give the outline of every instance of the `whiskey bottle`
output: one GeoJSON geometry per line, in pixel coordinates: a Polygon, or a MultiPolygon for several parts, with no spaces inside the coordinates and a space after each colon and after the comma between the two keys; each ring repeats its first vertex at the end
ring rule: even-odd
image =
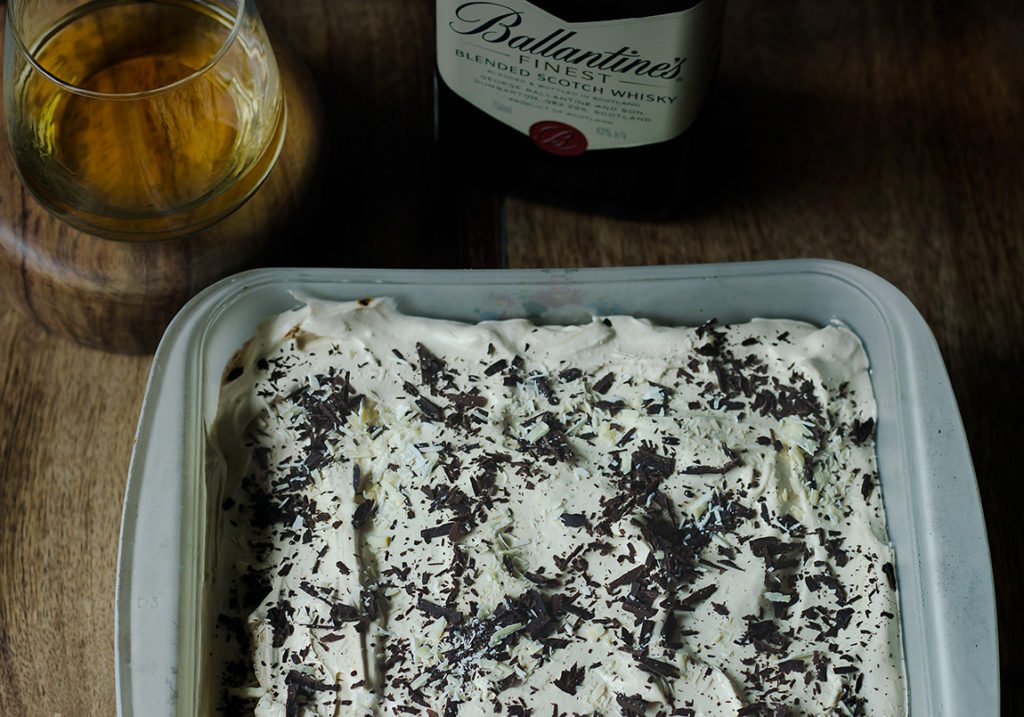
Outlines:
{"type": "Polygon", "coordinates": [[[685,203],[686,186],[696,171],[691,152],[701,110],[717,71],[724,0],[496,0],[436,0],[435,130],[440,163],[449,180],[604,214],[644,217],[664,216],[685,203]]]}

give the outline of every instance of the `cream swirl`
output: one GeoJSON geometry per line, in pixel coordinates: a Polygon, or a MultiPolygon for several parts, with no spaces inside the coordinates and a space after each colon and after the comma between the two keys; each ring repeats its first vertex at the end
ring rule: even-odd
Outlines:
{"type": "Polygon", "coordinates": [[[848,329],[777,320],[686,328],[661,327],[632,317],[596,318],[587,325],[551,327],[515,320],[472,325],[403,315],[387,299],[348,303],[316,302],[264,324],[227,375],[211,437],[219,519],[237,565],[235,603],[244,607],[241,586],[260,585],[259,603],[245,619],[252,643],[253,682],[232,692],[253,701],[258,717],[433,714],[456,716],[613,714],[638,715],[904,715],[906,698],[892,552],[887,540],[874,454],[875,407],[864,349],[848,329]]]}

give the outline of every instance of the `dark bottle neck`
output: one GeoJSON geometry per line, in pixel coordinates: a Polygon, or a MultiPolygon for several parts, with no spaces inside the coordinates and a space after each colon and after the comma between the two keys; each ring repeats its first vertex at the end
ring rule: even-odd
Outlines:
{"type": "Polygon", "coordinates": [[[534,5],[554,15],[567,22],[583,22],[642,17],[683,11],[699,4],[701,0],[534,0],[528,0],[534,5]]]}

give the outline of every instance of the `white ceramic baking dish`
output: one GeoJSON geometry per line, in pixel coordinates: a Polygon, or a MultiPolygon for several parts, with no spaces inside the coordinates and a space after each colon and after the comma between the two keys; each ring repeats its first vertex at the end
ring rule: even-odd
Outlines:
{"type": "Polygon", "coordinates": [[[994,590],[984,522],[969,452],[955,399],[936,342],[920,314],[898,290],[875,275],[847,264],[815,260],[731,264],[570,270],[423,271],[411,270],[267,269],[238,274],[205,290],[184,308],[169,327],[155,357],[137,433],[123,512],[116,598],[116,662],[118,713],[123,717],[196,717],[206,675],[201,668],[204,626],[201,615],[205,545],[204,430],[215,414],[221,376],[229,359],[265,318],[297,306],[292,292],[335,300],[391,295],[407,313],[469,321],[527,316],[541,323],[585,322],[592,314],[634,314],[663,324],[694,325],[713,317],[725,323],[758,317],[803,319],[820,325],[839,320],[860,335],[869,356],[878,408],[878,465],[891,538],[896,552],[911,714],[917,717],[994,717],[999,714],[999,677],[994,590]]]}

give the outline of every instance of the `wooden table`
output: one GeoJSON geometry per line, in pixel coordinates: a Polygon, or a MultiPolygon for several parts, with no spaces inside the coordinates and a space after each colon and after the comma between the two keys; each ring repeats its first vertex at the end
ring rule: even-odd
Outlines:
{"type": "MultiPolygon", "coordinates": [[[[713,128],[701,190],[681,216],[664,224],[615,221],[507,199],[501,208],[507,264],[512,267],[682,263],[802,257],[832,258],[859,264],[892,281],[910,297],[933,328],[949,369],[969,436],[988,524],[998,594],[1004,714],[1024,714],[1024,699],[1015,684],[1024,672],[1024,602],[1021,474],[1014,456],[1024,434],[1024,310],[1019,295],[1024,269],[1024,36],[1024,6],[1013,2],[956,3],[939,0],[865,0],[853,4],[799,0],[785,4],[732,0],[729,5],[723,66],[711,107],[713,128]]],[[[113,604],[118,528],[127,467],[150,358],[103,355],[50,335],[0,305],[0,712],[4,715],[109,715],[114,713],[113,604]]],[[[443,197],[427,187],[431,137],[432,4],[425,0],[295,0],[285,3],[262,2],[265,20],[307,60],[322,91],[334,140],[326,210],[334,228],[323,240],[324,252],[305,261],[340,266],[489,266],[501,257],[492,205],[481,199],[458,215],[460,230],[446,238],[429,219],[443,197]]]]}

